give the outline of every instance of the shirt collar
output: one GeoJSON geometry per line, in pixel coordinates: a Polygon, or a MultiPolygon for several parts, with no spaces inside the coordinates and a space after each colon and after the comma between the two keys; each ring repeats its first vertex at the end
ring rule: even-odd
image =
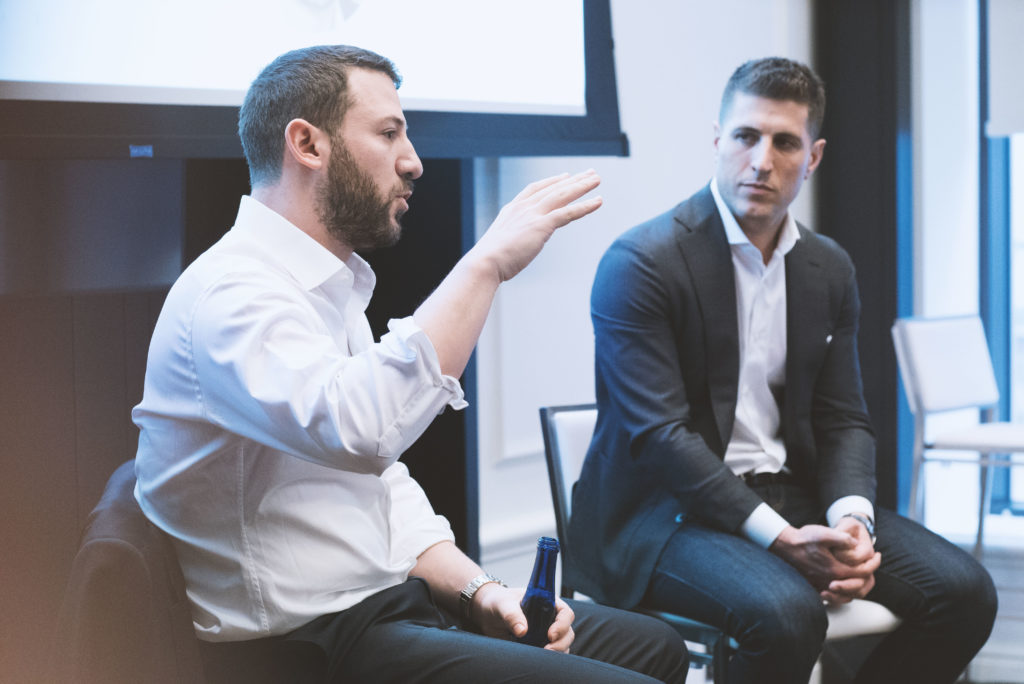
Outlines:
{"type": "MultiPolygon", "coordinates": [[[[717,208],[725,229],[727,239],[730,245],[737,245],[748,244],[753,246],[724,201],[719,191],[716,178],[712,178],[710,188],[717,208]]],[[[799,238],[799,230],[792,216],[788,211],[774,252],[784,256],[792,249],[799,238]]]]}
{"type": "Polygon", "coordinates": [[[242,196],[235,225],[232,229],[250,236],[270,254],[307,291],[323,286],[343,287],[354,292],[368,303],[375,284],[375,275],[367,262],[353,252],[347,261],[343,261],[314,239],[275,211],[250,196],[242,196]]]}

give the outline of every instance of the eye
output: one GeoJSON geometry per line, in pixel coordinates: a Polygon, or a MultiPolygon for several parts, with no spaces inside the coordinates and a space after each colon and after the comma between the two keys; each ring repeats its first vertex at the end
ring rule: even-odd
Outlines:
{"type": "Polygon", "coordinates": [[[787,137],[783,137],[776,140],[775,143],[778,148],[785,151],[793,151],[801,148],[801,142],[797,139],[787,137]]]}
{"type": "Polygon", "coordinates": [[[756,144],[759,138],[758,134],[752,131],[746,130],[742,130],[735,133],[735,138],[741,142],[748,145],[756,144]]]}
{"type": "Polygon", "coordinates": [[[397,131],[392,129],[384,131],[383,135],[389,140],[394,140],[397,136],[397,131]]]}

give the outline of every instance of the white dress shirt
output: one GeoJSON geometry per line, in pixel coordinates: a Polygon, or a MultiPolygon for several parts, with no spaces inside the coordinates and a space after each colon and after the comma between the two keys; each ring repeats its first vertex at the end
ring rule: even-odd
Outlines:
{"type": "MultiPolygon", "coordinates": [[[[795,220],[787,213],[774,250],[766,265],[760,250],[751,243],[720,195],[716,180],[712,179],[711,190],[730,245],[736,287],[740,363],[734,426],[724,459],[727,466],[738,475],[749,473],[777,473],[785,470],[786,452],[780,433],[780,401],[784,390],[787,349],[787,314],[785,258],[800,238],[795,220]]],[[[740,528],[743,535],[767,548],[789,523],[766,503],[761,503],[740,528]]],[[[847,496],[835,501],[826,514],[831,525],[848,512],[863,512],[873,516],[873,508],[868,500],[859,496],[847,496]]]]}
{"type": "Polygon", "coordinates": [[[187,269],[171,289],[157,323],[149,352],[143,400],[132,412],[140,431],[136,496],[148,518],[174,538],[199,638],[211,641],[240,640],[285,633],[321,615],[343,610],[376,592],[404,581],[420,553],[441,540],[454,540],[448,521],[435,514],[422,489],[397,460],[445,406],[465,407],[458,381],[442,374],[432,343],[410,318],[390,321],[388,334],[375,344],[365,313],[376,279],[368,264],[355,254],[344,262],[284,218],[250,197],[243,197],[235,226],[187,269]]]}

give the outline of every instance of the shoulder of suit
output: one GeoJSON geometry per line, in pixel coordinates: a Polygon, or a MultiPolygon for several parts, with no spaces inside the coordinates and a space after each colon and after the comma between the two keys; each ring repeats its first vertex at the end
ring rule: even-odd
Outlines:
{"type": "Polygon", "coordinates": [[[697,229],[706,222],[709,217],[717,213],[709,188],[706,187],[668,210],[641,223],[622,234],[619,239],[627,241],[641,241],[645,244],[673,243],[680,228],[688,231],[697,229]]]}
{"type": "Polygon", "coordinates": [[[798,243],[807,255],[819,259],[852,265],[852,261],[845,249],[831,237],[813,231],[798,222],[798,227],[800,234],[800,239],[798,243]]]}

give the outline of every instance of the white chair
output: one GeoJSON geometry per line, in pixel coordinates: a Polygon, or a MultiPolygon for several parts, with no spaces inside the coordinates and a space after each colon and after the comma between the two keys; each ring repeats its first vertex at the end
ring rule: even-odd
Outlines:
{"type": "MultiPolygon", "coordinates": [[[[567,537],[567,530],[570,512],[572,486],[580,474],[597,419],[597,409],[595,404],[540,407],[540,417],[558,533],[564,547],[567,537]]],[[[664,620],[676,628],[686,641],[704,645],[705,652],[691,651],[691,666],[708,667],[716,683],[725,682],[728,659],[738,646],[735,640],[709,625],[666,612],[640,610],[664,620]]],[[[882,605],[865,600],[854,600],[847,604],[830,606],[828,610],[829,622],[826,639],[835,640],[858,636],[890,632],[900,625],[900,620],[882,605]]],[[[561,596],[572,598],[574,590],[563,582],[561,596]]],[[[820,681],[820,667],[816,666],[810,684],[820,681]]]]}
{"type": "Polygon", "coordinates": [[[909,503],[910,517],[921,522],[924,516],[923,464],[927,461],[976,463],[979,467],[980,490],[975,555],[979,554],[982,547],[985,517],[991,505],[992,467],[1006,467],[1024,464],[1012,454],[1024,452],[1024,425],[1002,422],[997,419],[999,392],[982,323],[977,315],[934,318],[913,317],[897,319],[891,329],[900,373],[914,421],[913,469],[909,503]],[[926,437],[926,419],[931,414],[974,407],[981,411],[981,422],[968,427],[926,437]],[[934,451],[975,452],[971,455],[930,454],[934,451]]]}

